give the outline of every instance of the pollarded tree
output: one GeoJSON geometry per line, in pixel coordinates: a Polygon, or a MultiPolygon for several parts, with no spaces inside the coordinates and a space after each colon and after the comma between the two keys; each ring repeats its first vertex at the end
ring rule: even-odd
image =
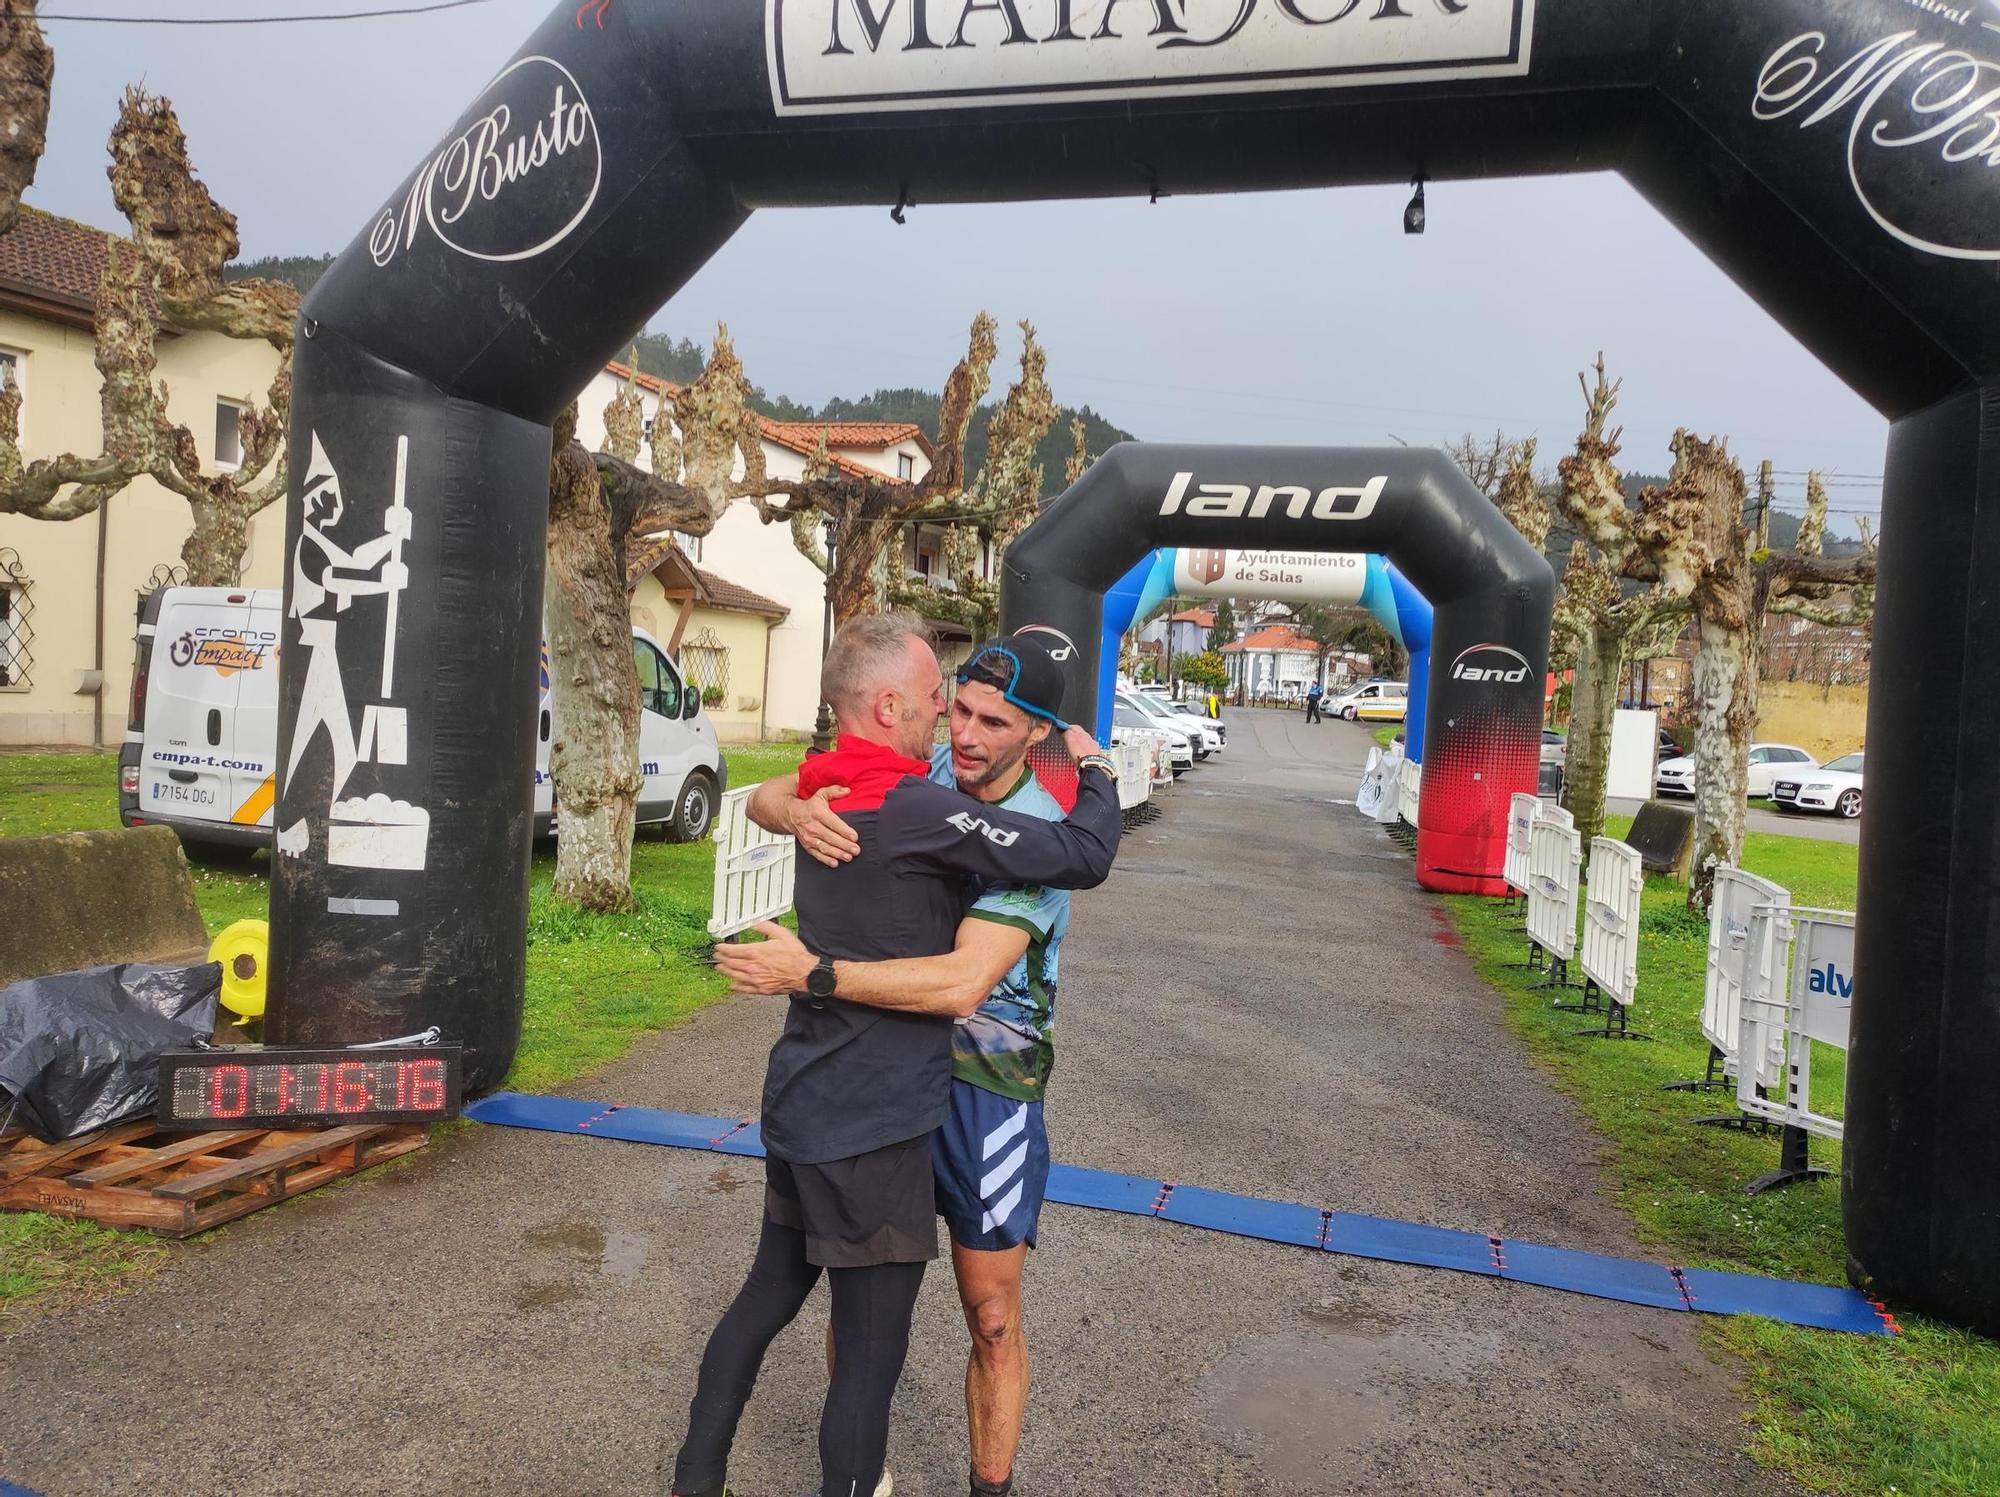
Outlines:
{"type": "Polygon", "coordinates": [[[0,0],[0,236],[11,230],[16,222],[21,196],[34,179],[36,168],[44,149],[54,70],[54,57],[35,17],[36,0],[0,0]]]}
{"type": "MultiPolygon", "coordinates": [[[[1016,513],[1030,482],[1039,490],[1040,471],[1034,450],[1055,416],[1042,375],[1044,359],[1030,327],[1023,322],[1022,375],[990,427],[986,460],[977,478],[967,481],[964,445],[970,422],[990,385],[990,365],[997,351],[995,320],[982,310],[972,322],[968,350],[946,381],[940,406],[933,464],[921,482],[910,483],[834,464],[822,440],[799,479],[768,479],[760,455],[745,482],[755,485],[760,515],[767,523],[787,523],[799,551],[827,574],[827,591],[837,627],[859,614],[881,608],[892,596],[901,575],[900,563],[892,565],[890,544],[908,524],[930,518],[958,517],[969,504],[989,506],[996,517],[1016,513]],[[830,548],[820,544],[822,528],[827,532],[830,548]]],[[[963,562],[964,539],[956,560],[963,562]]]]}
{"type": "Polygon", "coordinates": [[[747,388],[725,326],[699,379],[670,396],[683,438],[663,415],[652,424],[650,465],[642,467],[643,414],[635,367],[605,410],[606,439],[595,455],[575,440],[575,404],[557,420],[552,454],[547,573],[542,610],[551,677],[551,771],[558,824],[556,898],[596,912],[631,908],[631,854],[639,790],[640,689],[631,642],[626,546],[629,538],[669,531],[705,536],[731,501],[758,492],[733,475],[738,467],[761,472],[761,424],[746,402],[747,388]]]}
{"type": "MultiPolygon", "coordinates": [[[[946,526],[940,557],[942,578],[949,587],[906,571],[890,585],[891,603],[925,617],[948,619],[966,626],[977,640],[996,632],[1000,609],[997,583],[981,573],[982,550],[989,546],[994,573],[1007,546],[1036,516],[1045,472],[1036,458],[1039,445],[1059,414],[1045,382],[1046,355],[1037,342],[1032,324],[1022,321],[1021,373],[989,425],[987,457],[979,473],[960,495],[932,503],[912,517],[921,521],[941,503],[949,504],[952,521],[946,526]]],[[[1072,434],[1080,449],[1083,428],[1079,418],[1072,418],[1072,434]]]]}
{"type": "Polygon", "coordinates": [[[1682,432],[1676,436],[1677,461],[1685,448],[1696,508],[1690,561],[1699,571],[1691,593],[1701,638],[1694,663],[1696,832],[1689,906],[1706,909],[1716,868],[1740,864],[1745,837],[1749,753],[1757,719],[1764,622],[1770,613],[1792,614],[1833,626],[1859,626],[1872,619],[1876,562],[1874,538],[1864,525],[1860,554],[1834,559],[1823,554],[1828,497],[1817,473],[1809,474],[1807,511],[1793,551],[1773,552],[1767,547],[1768,487],[1752,524],[1744,523],[1745,477],[1720,442],[1704,443],[1682,432]]]}
{"type": "Polygon", "coordinates": [[[0,394],[0,511],[61,521],[90,513],[141,476],[149,476],[190,505],[193,525],[182,551],[190,582],[203,586],[239,583],[250,518],[286,492],[285,443],[291,392],[291,355],[299,295],[284,283],[252,279],[224,283],[221,268],[240,251],[235,217],[216,204],[189,164],[185,136],[169,102],[128,88],[109,142],[113,197],[134,231],[129,244],[108,237],[95,323],[96,364],[100,374],[101,451],[88,455],[66,453],[25,464],[19,449],[20,391],[9,376],[0,394]],[[262,409],[246,396],[239,420],[241,459],[233,471],[203,472],[192,432],[169,421],[167,388],[154,380],[161,319],[176,328],[266,341],[278,352],[278,366],[262,409]]]}
{"type": "MultiPolygon", "coordinates": [[[[1586,423],[1573,451],[1558,462],[1557,505],[1577,532],[1555,608],[1554,633],[1574,671],[1563,800],[1585,845],[1602,831],[1610,736],[1623,666],[1643,647],[1656,648],[1662,630],[1677,630],[1688,611],[1692,579],[1659,559],[1676,545],[1676,527],[1686,524],[1673,487],[1643,490],[1635,507],[1627,501],[1622,475],[1615,464],[1623,431],[1607,427],[1622,382],[1608,380],[1600,353],[1593,382],[1580,375],[1586,398],[1586,423]],[[1624,587],[1629,580],[1643,584],[1635,590],[1624,587]]],[[[1496,500],[1533,544],[1547,539],[1547,525],[1523,494],[1522,464],[1511,465],[1496,500]]]]}

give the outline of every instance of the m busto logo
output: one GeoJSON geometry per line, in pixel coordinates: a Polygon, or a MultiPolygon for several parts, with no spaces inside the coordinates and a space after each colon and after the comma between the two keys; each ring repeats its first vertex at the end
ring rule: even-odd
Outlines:
{"type": "Polygon", "coordinates": [[[596,201],[603,175],[603,151],[593,111],[574,75],[554,59],[530,54],[502,71],[473,105],[463,125],[417,171],[400,198],[383,210],[369,232],[369,249],[376,266],[385,266],[425,236],[467,257],[496,263],[531,259],[557,246],[577,228],[596,201]]]}

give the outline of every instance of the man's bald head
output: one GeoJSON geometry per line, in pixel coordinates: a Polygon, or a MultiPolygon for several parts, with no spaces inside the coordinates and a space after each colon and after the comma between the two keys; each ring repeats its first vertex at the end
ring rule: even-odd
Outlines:
{"type": "Polygon", "coordinates": [[[832,641],[822,671],[822,697],[833,710],[842,732],[889,746],[909,757],[926,757],[945,704],[942,672],[936,659],[928,627],[917,616],[903,612],[858,616],[840,629],[832,641]]]}

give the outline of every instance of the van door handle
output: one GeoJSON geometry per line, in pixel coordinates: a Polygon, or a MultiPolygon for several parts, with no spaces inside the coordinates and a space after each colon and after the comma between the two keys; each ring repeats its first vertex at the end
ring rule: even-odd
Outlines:
{"type": "Polygon", "coordinates": [[[179,783],[190,784],[197,782],[200,776],[194,771],[178,769],[168,770],[169,778],[179,783]]]}
{"type": "Polygon", "coordinates": [[[207,729],[208,741],[211,746],[219,746],[221,734],[221,714],[219,708],[211,708],[207,715],[207,729]]]}

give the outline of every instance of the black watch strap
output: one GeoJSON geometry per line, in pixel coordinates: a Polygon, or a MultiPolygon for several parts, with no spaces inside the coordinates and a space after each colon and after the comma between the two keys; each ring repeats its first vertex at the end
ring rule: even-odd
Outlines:
{"type": "Polygon", "coordinates": [[[807,992],[815,998],[828,998],[834,996],[837,980],[832,957],[821,955],[814,969],[807,976],[807,992]]]}

